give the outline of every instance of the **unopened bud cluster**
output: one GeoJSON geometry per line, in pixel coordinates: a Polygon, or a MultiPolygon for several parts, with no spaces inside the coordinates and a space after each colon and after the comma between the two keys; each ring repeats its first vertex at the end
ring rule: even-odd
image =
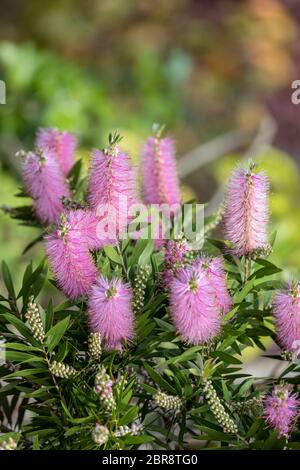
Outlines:
{"type": "Polygon", "coordinates": [[[82,203],[84,202],[75,201],[65,196],[64,195],[61,199],[62,204],[65,209],[70,210],[84,209],[86,208],[86,204],[82,203]]]}
{"type": "Polygon", "coordinates": [[[143,432],[143,428],[144,429],[142,424],[138,424],[134,423],[129,427],[128,425],[122,426],[121,426],[114,432],[114,436],[117,437],[122,437],[128,435],[135,436],[139,435],[143,432]]]}
{"type": "Polygon", "coordinates": [[[141,266],[139,268],[134,281],[133,307],[134,312],[137,313],[141,310],[144,305],[145,295],[146,288],[150,273],[150,267],[148,266],[141,266]]]}
{"type": "Polygon", "coordinates": [[[166,269],[172,271],[175,275],[178,270],[187,266],[193,261],[194,257],[194,253],[191,248],[186,238],[181,234],[179,239],[175,240],[169,240],[167,243],[165,258],[166,265],[166,269]]]}
{"type": "Polygon", "coordinates": [[[256,260],[254,259],[265,257],[267,258],[272,253],[273,249],[271,245],[270,244],[266,244],[265,246],[257,248],[250,253],[249,256],[250,258],[256,260]]]}
{"type": "Polygon", "coordinates": [[[11,437],[8,438],[8,439],[1,442],[0,443],[0,450],[15,450],[17,448],[17,444],[15,440],[11,437]]]}
{"type": "Polygon", "coordinates": [[[222,427],[225,433],[231,433],[235,434],[238,432],[238,428],[232,419],[226,411],[219,398],[213,386],[211,381],[203,378],[204,385],[203,389],[205,397],[208,402],[210,408],[215,417],[218,422],[222,427]]]}
{"type": "Polygon", "coordinates": [[[95,443],[100,446],[104,444],[108,441],[109,435],[109,431],[107,427],[99,424],[98,422],[92,432],[92,438],[95,443]]]}
{"type": "Polygon", "coordinates": [[[33,296],[28,303],[27,311],[25,315],[26,320],[27,319],[29,327],[32,333],[34,338],[41,343],[43,342],[45,335],[45,334],[42,321],[40,315],[39,309],[37,305],[33,300],[33,296]]]}
{"type": "Polygon", "coordinates": [[[237,412],[240,413],[254,412],[254,413],[259,411],[262,406],[262,397],[254,397],[247,400],[234,402],[232,405],[232,409],[237,412]]]}
{"type": "Polygon", "coordinates": [[[101,338],[101,334],[98,332],[94,333],[90,333],[88,340],[88,349],[90,357],[95,361],[98,361],[100,358],[102,353],[101,338]]]}
{"type": "Polygon", "coordinates": [[[181,407],[182,407],[183,403],[182,399],[176,396],[167,395],[166,393],[160,391],[154,396],[153,400],[155,405],[167,411],[173,411],[177,412],[180,411],[181,407]]]}
{"type": "Polygon", "coordinates": [[[57,377],[66,379],[74,377],[78,372],[76,369],[69,365],[64,364],[60,362],[54,361],[50,365],[49,369],[52,374],[57,377]]]}
{"type": "Polygon", "coordinates": [[[95,379],[95,385],[94,389],[97,394],[99,394],[100,399],[107,411],[112,411],[116,405],[115,400],[113,394],[113,389],[112,387],[114,382],[111,380],[104,367],[100,367],[102,368],[97,372],[95,379]]]}

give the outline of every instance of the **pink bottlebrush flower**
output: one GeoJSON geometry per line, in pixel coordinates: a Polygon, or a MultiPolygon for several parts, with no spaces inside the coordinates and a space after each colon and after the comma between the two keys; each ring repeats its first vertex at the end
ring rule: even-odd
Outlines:
{"type": "Polygon", "coordinates": [[[66,220],[69,225],[72,229],[73,233],[77,232],[78,236],[83,241],[87,243],[88,249],[93,250],[102,248],[103,244],[101,239],[100,241],[97,235],[97,228],[98,220],[94,212],[90,210],[82,209],[76,209],[74,210],[70,210],[66,215],[66,220]]]}
{"type": "Polygon", "coordinates": [[[151,136],[146,141],[142,150],[142,160],[143,192],[145,202],[151,204],[166,204],[171,205],[176,204],[181,205],[181,197],[176,167],[175,152],[174,141],[170,138],[160,138],[151,136]]]}
{"type": "Polygon", "coordinates": [[[216,304],[221,310],[223,314],[227,314],[231,310],[232,306],[232,300],[227,288],[226,281],[226,276],[224,268],[224,262],[221,257],[217,257],[201,256],[197,261],[203,270],[204,269],[206,271],[208,280],[211,284],[214,290],[215,294],[216,304]]]}
{"type": "Polygon", "coordinates": [[[232,175],[229,184],[227,195],[224,218],[225,238],[229,240],[233,245],[231,251],[234,255],[239,256],[247,255],[256,250],[266,249],[268,245],[267,227],[269,218],[268,203],[269,181],[264,172],[254,173],[252,165],[248,170],[240,167],[235,170],[232,175]]]}
{"type": "Polygon", "coordinates": [[[109,280],[100,275],[96,283],[92,288],[89,297],[89,306],[88,310],[90,327],[93,332],[100,332],[106,350],[117,349],[121,350],[124,341],[131,341],[134,336],[134,320],[131,303],[132,303],[132,293],[130,285],[124,283],[121,279],[115,278],[109,280]]]}
{"type": "Polygon", "coordinates": [[[216,307],[214,290],[208,279],[205,271],[196,262],[194,264],[178,271],[177,276],[170,282],[170,294],[171,316],[178,332],[184,341],[190,344],[201,344],[209,341],[220,332],[221,324],[221,319],[220,308],[216,307]]]}
{"type": "Polygon", "coordinates": [[[111,225],[108,229],[113,231],[107,235],[107,238],[103,235],[103,244],[108,243],[114,243],[118,236],[130,221],[128,214],[130,207],[137,202],[135,171],[127,154],[120,151],[119,146],[113,146],[104,151],[94,151],[92,158],[89,175],[88,196],[88,201],[92,210],[96,212],[99,222],[103,216],[105,217],[111,217],[111,225]]]}
{"type": "Polygon", "coordinates": [[[276,294],[273,305],[273,312],[275,320],[277,336],[282,348],[292,352],[297,341],[300,341],[300,284],[293,284],[286,290],[280,291],[276,294]]]}
{"type": "Polygon", "coordinates": [[[65,176],[67,176],[75,162],[75,151],[77,143],[75,136],[71,132],[62,131],[52,128],[47,128],[45,129],[39,129],[37,133],[36,142],[37,146],[43,149],[50,149],[54,154],[65,176]]]}
{"type": "Polygon", "coordinates": [[[45,237],[46,249],[47,254],[58,285],[65,295],[71,299],[75,299],[88,293],[97,276],[97,270],[90,253],[88,245],[89,241],[85,238],[79,223],[76,226],[76,216],[71,210],[71,214],[64,215],[61,225],[51,234],[45,237]]]}
{"type": "Polygon", "coordinates": [[[280,436],[288,437],[292,429],[296,417],[298,413],[300,403],[297,395],[290,392],[289,386],[283,385],[279,385],[274,387],[272,394],[266,397],[264,401],[264,416],[267,424],[278,432],[280,436]]]}
{"type": "Polygon", "coordinates": [[[25,157],[22,168],[23,181],[28,194],[33,198],[35,211],[38,217],[42,223],[53,223],[58,221],[61,213],[63,212],[62,197],[70,197],[70,192],[67,186],[65,179],[52,151],[48,149],[43,151],[39,149],[35,152],[28,152],[25,157]]]}

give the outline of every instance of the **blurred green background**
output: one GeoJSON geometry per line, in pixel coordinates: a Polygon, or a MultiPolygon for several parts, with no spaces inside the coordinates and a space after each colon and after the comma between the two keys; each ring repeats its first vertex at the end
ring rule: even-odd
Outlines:
{"type": "MultiPolygon", "coordinates": [[[[7,89],[6,104],[0,106],[0,205],[24,204],[24,200],[13,198],[19,186],[19,161],[15,156],[16,150],[31,148],[37,127],[52,126],[73,131],[77,134],[80,142],[79,154],[87,158],[89,149],[106,143],[108,132],[117,128],[124,136],[123,144],[138,163],[140,143],[150,132],[153,122],[165,123],[177,142],[179,166],[186,193],[195,193],[201,202],[210,201],[209,211],[213,211],[222,199],[222,188],[232,168],[238,159],[257,158],[270,175],[272,184],[271,206],[272,212],[272,230],[278,230],[276,249],[272,257],[275,262],[287,268],[286,277],[299,277],[300,259],[299,227],[300,223],[299,191],[300,135],[300,108],[291,103],[291,82],[300,78],[300,2],[296,0],[158,0],[51,0],[2,0],[0,22],[0,79],[5,81],[7,89]]],[[[5,215],[1,215],[0,259],[6,259],[18,278],[29,258],[41,258],[42,252],[39,246],[22,258],[20,254],[25,245],[37,235],[36,230],[19,227],[5,215]]]]}

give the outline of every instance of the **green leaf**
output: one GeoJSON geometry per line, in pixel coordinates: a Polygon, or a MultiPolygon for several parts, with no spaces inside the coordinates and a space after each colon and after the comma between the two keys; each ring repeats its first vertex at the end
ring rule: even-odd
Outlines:
{"type": "Polygon", "coordinates": [[[134,445],[135,444],[140,444],[152,442],[155,439],[151,436],[147,435],[142,435],[138,436],[126,436],[125,440],[124,438],[126,444],[130,445],[130,444],[134,445]]]}
{"type": "Polygon", "coordinates": [[[34,361],[39,362],[44,362],[44,359],[40,357],[33,355],[28,354],[24,352],[10,350],[6,350],[5,356],[7,361],[18,362],[30,362],[34,361]]]}
{"type": "Polygon", "coordinates": [[[155,395],[157,393],[157,389],[154,389],[156,388],[150,386],[150,385],[144,383],[143,382],[142,387],[145,391],[151,395],[155,395]]]}
{"type": "Polygon", "coordinates": [[[139,409],[139,407],[137,406],[133,406],[121,417],[119,421],[119,425],[122,426],[126,425],[134,420],[138,413],[139,409]]]}
{"type": "Polygon", "coordinates": [[[224,400],[228,403],[230,403],[231,399],[231,394],[227,386],[225,381],[223,380],[220,382],[222,383],[222,387],[224,400]]]}
{"type": "Polygon", "coordinates": [[[76,187],[80,176],[82,164],[82,160],[81,159],[75,162],[75,163],[69,172],[67,176],[67,178],[69,182],[70,188],[74,190],[76,187]]]}
{"type": "Polygon", "coordinates": [[[253,436],[258,436],[259,432],[259,430],[263,429],[265,427],[265,423],[263,419],[259,418],[254,421],[248,430],[246,435],[246,439],[248,439],[253,436]]]}
{"type": "Polygon", "coordinates": [[[253,280],[248,281],[241,291],[237,292],[237,293],[234,297],[234,303],[241,303],[252,289],[255,285],[255,279],[251,279],[253,280]]]}
{"type": "Polygon", "coordinates": [[[47,266],[45,266],[45,257],[43,259],[35,270],[29,275],[26,272],[26,275],[24,274],[22,287],[19,293],[17,298],[24,297],[24,303],[26,303],[28,298],[31,293],[36,297],[40,291],[44,284],[45,279],[47,274],[47,266]],[[36,287],[31,291],[32,286],[36,287]]]}
{"type": "Polygon", "coordinates": [[[39,436],[37,435],[35,435],[33,441],[33,445],[32,449],[35,450],[40,450],[39,441],[39,436]]]}
{"type": "Polygon", "coordinates": [[[199,427],[203,433],[204,434],[198,437],[198,438],[202,440],[224,441],[231,441],[236,440],[236,436],[231,434],[223,433],[222,431],[218,431],[214,429],[209,428],[205,426],[199,426],[199,427]]]}
{"type": "Polygon", "coordinates": [[[144,239],[140,239],[137,241],[130,259],[130,265],[132,266],[138,263],[139,258],[146,247],[148,243],[148,240],[144,239]]]}
{"type": "Polygon", "coordinates": [[[16,298],[15,292],[11,275],[8,267],[4,260],[3,262],[2,260],[2,274],[4,283],[11,298],[14,299],[16,298]]]}
{"type": "Polygon", "coordinates": [[[241,361],[234,356],[231,355],[227,353],[220,351],[213,351],[215,352],[211,352],[211,356],[217,358],[221,359],[223,361],[227,364],[242,364],[242,361],[241,361]]]}
{"type": "Polygon", "coordinates": [[[3,377],[0,378],[3,380],[5,380],[9,378],[18,377],[27,377],[37,375],[35,374],[45,373],[47,369],[45,368],[32,368],[30,369],[25,369],[13,372],[3,377]]]}
{"type": "Polygon", "coordinates": [[[190,348],[185,351],[180,355],[176,357],[167,360],[168,365],[169,364],[175,364],[177,363],[186,361],[191,360],[195,357],[196,353],[202,350],[202,346],[195,346],[190,348]]]}
{"type": "Polygon", "coordinates": [[[167,390],[171,393],[175,395],[177,395],[177,393],[176,389],[172,386],[153,369],[149,364],[145,363],[144,366],[146,370],[155,383],[156,383],[162,387],[163,389],[167,390]]]}
{"type": "Polygon", "coordinates": [[[13,349],[19,351],[24,351],[29,352],[34,351],[38,352],[42,350],[41,349],[37,347],[30,346],[22,343],[9,343],[9,342],[2,345],[0,343],[0,348],[2,347],[6,349],[13,349]]]}
{"type": "Polygon", "coordinates": [[[45,319],[45,332],[48,332],[52,326],[53,322],[54,315],[54,311],[52,299],[50,299],[48,306],[47,313],[45,319]]]}
{"type": "Polygon", "coordinates": [[[254,382],[254,378],[251,377],[242,382],[240,386],[239,387],[239,395],[242,396],[246,394],[246,393],[253,384],[254,382]]]}
{"type": "Polygon", "coordinates": [[[31,334],[31,333],[27,326],[19,319],[14,315],[9,313],[4,313],[6,314],[1,314],[1,317],[5,318],[9,324],[13,325],[21,334],[22,335],[31,342],[35,341],[31,334]]]}
{"type": "Polygon", "coordinates": [[[151,256],[153,252],[153,250],[154,244],[152,239],[150,239],[144,249],[142,253],[139,257],[138,262],[139,265],[142,266],[149,264],[150,264],[151,256]]]}
{"type": "Polygon", "coordinates": [[[48,347],[48,351],[51,352],[58,344],[64,335],[69,325],[70,319],[70,315],[59,322],[54,326],[46,333],[46,337],[47,337],[46,343],[48,347]]]}
{"type": "Polygon", "coordinates": [[[117,264],[122,265],[122,260],[120,256],[114,247],[108,245],[103,248],[106,255],[111,261],[117,264]]]}

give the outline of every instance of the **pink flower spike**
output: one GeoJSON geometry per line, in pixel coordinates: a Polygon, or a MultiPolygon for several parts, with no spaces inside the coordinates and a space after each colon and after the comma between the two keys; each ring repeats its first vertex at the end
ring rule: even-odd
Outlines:
{"type": "Polygon", "coordinates": [[[171,316],[178,332],[184,341],[190,344],[202,344],[208,342],[212,339],[220,332],[221,326],[221,319],[220,308],[216,307],[214,289],[208,280],[206,272],[196,262],[193,265],[180,270],[170,284],[170,294],[171,316]]]}
{"type": "Polygon", "coordinates": [[[181,197],[176,167],[175,152],[175,148],[173,140],[167,137],[162,139],[152,136],[147,139],[142,150],[142,165],[143,187],[143,193],[145,202],[149,204],[158,204],[181,205],[181,197]]]}
{"type": "Polygon", "coordinates": [[[256,250],[263,250],[267,248],[268,244],[267,228],[269,216],[268,203],[269,183],[268,179],[263,172],[254,173],[252,165],[248,170],[238,167],[233,173],[230,180],[227,193],[224,218],[224,235],[233,245],[231,252],[235,255],[240,257],[251,253],[256,250]]]}
{"type": "Polygon", "coordinates": [[[111,235],[103,236],[103,244],[115,243],[117,238],[129,222],[128,212],[131,206],[137,202],[136,183],[136,177],[134,169],[127,154],[121,151],[118,146],[113,146],[103,152],[97,150],[93,152],[89,175],[88,194],[88,201],[92,210],[95,212],[99,221],[103,220],[102,216],[106,217],[106,214],[114,218],[110,225],[116,227],[111,235]]]}
{"type": "Polygon", "coordinates": [[[272,394],[266,397],[264,401],[264,416],[267,424],[278,432],[279,436],[288,437],[292,430],[294,422],[299,410],[299,400],[296,394],[291,393],[288,385],[279,385],[274,387],[272,394]]]}
{"type": "Polygon", "coordinates": [[[73,233],[77,232],[79,238],[87,244],[88,249],[93,250],[97,249],[101,249],[103,246],[102,240],[99,240],[97,233],[97,228],[98,220],[94,212],[90,210],[82,209],[74,209],[76,210],[71,210],[66,214],[66,220],[69,225],[72,229],[73,233]]]}
{"type": "Polygon", "coordinates": [[[273,312],[275,319],[276,331],[279,342],[282,348],[293,353],[295,348],[295,344],[300,340],[300,284],[293,284],[286,290],[279,291],[275,296],[273,307],[273,312]]]}
{"type": "Polygon", "coordinates": [[[77,144],[77,141],[75,137],[72,133],[64,131],[60,131],[54,128],[42,128],[38,130],[36,140],[37,147],[44,149],[48,149],[52,150],[65,176],[67,176],[69,172],[73,166],[75,162],[75,152],[77,144]]]}
{"type": "Polygon", "coordinates": [[[134,336],[134,319],[131,305],[132,299],[132,293],[130,285],[124,283],[121,279],[115,278],[109,280],[99,275],[96,284],[92,287],[89,299],[89,306],[88,310],[90,327],[93,332],[100,332],[106,349],[108,350],[115,349],[122,349],[124,341],[131,341],[134,336]]]}
{"type": "Polygon", "coordinates": [[[63,221],[60,227],[51,234],[45,237],[46,249],[47,254],[58,285],[65,295],[71,299],[75,299],[88,293],[97,276],[97,269],[93,262],[88,246],[88,242],[79,226],[72,226],[71,223],[75,223],[72,214],[68,221],[68,216],[63,216],[63,221]]]}
{"type": "Polygon", "coordinates": [[[63,212],[62,197],[70,197],[70,192],[68,188],[64,177],[53,152],[49,149],[45,150],[38,150],[35,152],[28,152],[25,157],[22,167],[22,172],[24,184],[27,192],[33,198],[35,211],[40,221],[45,224],[57,222],[61,213],[63,212]]]}
{"type": "Polygon", "coordinates": [[[201,256],[197,261],[202,269],[206,270],[208,280],[211,284],[214,290],[216,302],[216,304],[220,309],[223,314],[227,314],[232,308],[232,300],[227,288],[226,281],[226,276],[224,268],[224,262],[221,257],[217,257],[201,256]]]}

